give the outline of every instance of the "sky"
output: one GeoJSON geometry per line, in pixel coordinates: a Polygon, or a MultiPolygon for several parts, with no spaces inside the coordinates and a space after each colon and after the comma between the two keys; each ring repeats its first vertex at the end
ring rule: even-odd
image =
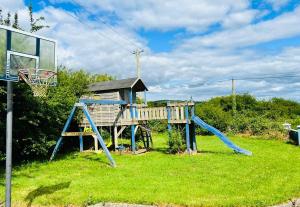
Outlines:
{"type": "MultiPolygon", "coordinates": [[[[58,63],[74,70],[83,69],[91,73],[107,73],[119,79],[136,77],[136,67],[135,56],[131,53],[137,49],[143,50],[141,57],[141,66],[142,78],[150,90],[147,96],[149,100],[170,99],[179,100],[187,100],[191,98],[198,101],[205,100],[215,96],[229,95],[231,91],[231,78],[236,79],[236,93],[248,93],[263,99],[274,97],[280,97],[300,101],[300,33],[300,0],[175,0],[169,1],[157,0],[32,0],[35,17],[43,16],[50,27],[42,30],[37,33],[58,40],[58,63]]],[[[25,29],[29,28],[26,7],[30,0],[0,0],[0,7],[5,11],[18,12],[21,26],[25,29]]]]}

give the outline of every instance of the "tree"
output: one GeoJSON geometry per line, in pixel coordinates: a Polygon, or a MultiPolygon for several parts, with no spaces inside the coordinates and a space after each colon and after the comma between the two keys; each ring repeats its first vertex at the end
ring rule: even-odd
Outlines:
{"type": "Polygon", "coordinates": [[[3,19],[3,17],[2,12],[3,12],[1,8],[0,9],[0,25],[3,25],[4,24],[3,19]]]}
{"type": "Polygon", "coordinates": [[[38,31],[44,28],[49,28],[49,26],[48,25],[44,25],[40,23],[45,21],[45,18],[42,16],[39,17],[35,19],[33,16],[33,10],[32,3],[31,1],[28,7],[30,20],[30,25],[31,27],[30,32],[33,33],[38,31]]]}
{"type": "Polygon", "coordinates": [[[9,26],[11,26],[11,15],[9,11],[7,14],[7,17],[4,21],[4,25],[9,26]]]}
{"type": "Polygon", "coordinates": [[[18,21],[18,13],[16,12],[14,16],[14,22],[12,26],[12,27],[16,29],[20,29],[18,21]]]}

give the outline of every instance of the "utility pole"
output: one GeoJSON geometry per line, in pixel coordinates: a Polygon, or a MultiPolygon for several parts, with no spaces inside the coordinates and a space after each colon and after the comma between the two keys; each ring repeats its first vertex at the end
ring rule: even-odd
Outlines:
{"type": "Polygon", "coordinates": [[[232,78],[232,107],[234,117],[236,114],[236,92],[235,83],[235,79],[232,78]]]}
{"type": "Polygon", "coordinates": [[[144,53],[144,51],[140,49],[137,49],[131,53],[134,54],[136,59],[136,67],[137,77],[140,78],[141,78],[141,71],[140,60],[140,56],[143,51],[144,53]]]}

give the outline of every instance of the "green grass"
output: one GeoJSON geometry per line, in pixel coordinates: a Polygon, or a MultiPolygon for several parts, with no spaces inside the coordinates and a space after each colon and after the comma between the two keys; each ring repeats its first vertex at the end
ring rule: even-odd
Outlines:
{"type": "MultiPolygon", "coordinates": [[[[300,148],[280,141],[276,141],[240,138],[232,138],[238,145],[253,152],[252,157],[235,154],[227,148],[216,137],[198,137],[198,148],[203,152],[193,156],[183,155],[171,155],[164,153],[167,136],[160,134],[154,136],[153,140],[156,147],[154,151],[139,155],[113,155],[117,163],[117,168],[110,168],[104,154],[82,153],[72,154],[50,163],[33,163],[14,168],[13,179],[13,202],[19,206],[41,205],[64,206],[71,204],[81,207],[85,204],[106,201],[151,204],[174,204],[186,206],[266,206],[283,202],[295,197],[300,197],[300,148]]],[[[1,184],[1,198],[4,198],[4,186],[1,184]]]]}

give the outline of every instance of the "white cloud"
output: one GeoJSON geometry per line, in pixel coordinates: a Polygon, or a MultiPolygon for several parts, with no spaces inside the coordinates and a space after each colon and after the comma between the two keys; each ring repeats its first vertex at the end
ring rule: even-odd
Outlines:
{"type": "Polygon", "coordinates": [[[92,22],[85,20],[83,24],[78,21],[64,10],[47,7],[36,15],[40,15],[45,16],[50,27],[49,29],[45,29],[38,33],[42,35],[49,36],[58,40],[59,49],[58,54],[58,62],[68,67],[75,69],[87,69],[91,72],[98,73],[107,73],[118,76],[118,77],[133,76],[135,72],[134,61],[134,56],[130,53],[135,48],[129,44],[124,38],[120,38],[114,31],[117,31],[137,45],[142,45],[136,39],[135,34],[123,28],[115,28],[112,30],[111,28],[100,25],[96,22],[92,22]],[[124,47],[120,47],[121,44],[124,47]]]}
{"type": "Polygon", "coordinates": [[[258,13],[258,11],[252,10],[246,10],[244,11],[238,12],[229,14],[224,20],[222,24],[225,28],[229,28],[238,27],[242,26],[247,25],[252,22],[252,21],[258,13]]]}
{"type": "MultiPolygon", "coordinates": [[[[146,50],[141,59],[142,69],[142,76],[150,88],[149,99],[189,99],[191,95],[197,100],[219,95],[230,94],[231,89],[230,82],[214,82],[217,80],[228,79],[232,77],[256,77],[266,74],[287,73],[294,73],[299,70],[300,56],[300,47],[294,47],[286,48],[277,54],[267,54],[243,47],[300,34],[298,25],[300,13],[299,8],[292,12],[284,14],[274,19],[256,24],[250,24],[259,13],[248,8],[248,1],[201,1],[201,7],[199,1],[191,1],[180,4],[179,0],[154,4],[152,0],[138,1],[131,0],[125,1],[106,0],[100,1],[84,0],[75,0],[87,6],[89,10],[96,12],[99,8],[103,10],[117,13],[125,24],[112,26],[122,37],[114,32],[108,27],[96,21],[91,21],[85,18],[85,14],[81,14],[84,25],[75,20],[65,10],[52,7],[46,7],[35,16],[44,15],[51,28],[43,30],[40,34],[57,39],[59,44],[58,53],[59,62],[74,69],[82,68],[92,73],[108,73],[120,78],[131,77],[135,75],[135,57],[129,52],[136,47],[124,39],[128,39],[146,50]],[[154,53],[146,46],[146,41],[135,32],[129,24],[138,27],[164,29],[171,29],[177,27],[183,27],[190,30],[203,29],[212,23],[220,22],[225,29],[208,35],[195,37],[187,40],[173,51],[162,53],[154,53]],[[209,82],[205,85],[198,84],[209,82]],[[136,15],[142,15],[138,19],[136,15]]],[[[282,79],[276,79],[237,81],[237,92],[248,92],[262,96],[271,94],[295,98],[293,89],[299,87],[299,78],[282,79]]],[[[23,18],[27,16],[25,8],[21,7],[18,12],[23,18]]],[[[24,24],[27,20],[22,20],[24,24]]]]}
{"type": "Polygon", "coordinates": [[[298,26],[300,21],[300,5],[293,11],[279,16],[274,19],[266,21],[261,22],[256,24],[251,24],[238,28],[230,30],[227,30],[216,33],[202,37],[196,37],[192,39],[187,40],[183,47],[189,48],[192,47],[217,47],[226,48],[243,47],[253,45],[260,43],[279,39],[292,37],[300,34],[300,27],[298,26]]]}
{"type": "MultiPolygon", "coordinates": [[[[88,11],[99,14],[103,11],[110,12],[117,15],[121,20],[121,24],[126,24],[133,28],[158,29],[162,31],[180,28],[184,28],[193,31],[204,31],[212,24],[220,22],[229,14],[233,13],[237,16],[239,12],[243,12],[248,9],[250,3],[246,0],[188,0],[182,0],[162,1],[158,2],[157,0],[130,0],[126,1],[112,0],[103,0],[99,1],[91,0],[66,0],[64,1],[76,2],[85,7],[88,11]]],[[[65,0],[52,0],[52,2],[61,2],[65,0]]],[[[251,15],[247,14],[247,19],[249,19],[251,15]]],[[[238,17],[233,17],[236,21],[238,17]]]]}
{"type": "Polygon", "coordinates": [[[9,11],[14,12],[19,10],[20,9],[24,8],[24,4],[23,0],[2,0],[0,3],[0,8],[6,11],[9,11]]]}

